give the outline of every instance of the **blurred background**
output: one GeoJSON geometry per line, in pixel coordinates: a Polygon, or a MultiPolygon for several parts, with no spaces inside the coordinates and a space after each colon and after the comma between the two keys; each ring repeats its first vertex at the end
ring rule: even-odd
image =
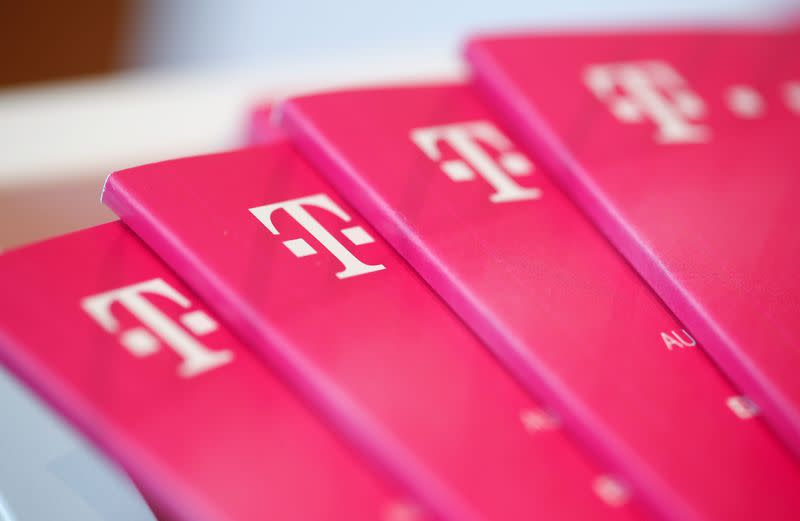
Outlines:
{"type": "MultiPolygon", "coordinates": [[[[259,102],[274,101],[290,93],[363,83],[461,78],[459,45],[471,31],[513,28],[549,29],[587,27],[718,25],[749,26],[800,21],[799,0],[493,0],[489,2],[410,0],[391,2],[352,0],[154,0],[0,1],[0,250],[114,219],[98,202],[103,180],[113,170],[178,156],[222,150],[244,144],[248,108],[259,102]]],[[[131,483],[0,369],[0,521],[59,520],[153,520],[131,483]]]]}
{"type": "Polygon", "coordinates": [[[288,93],[347,84],[451,78],[460,75],[459,45],[471,31],[524,27],[554,29],[567,27],[711,24],[720,25],[753,25],[775,23],[797,13],[799,0],[566,0],[559,2],[536,0],[495,0],[488,2],[409,0],[398,2],[331,0],[108,0],[12,2],[0,0],[0,224],[0,250],[111,219],[96,199],[104,178],[111,170],[182,155],[214,151],[242,144],[246,111],[256,102],[275,99],[288,93]]]}

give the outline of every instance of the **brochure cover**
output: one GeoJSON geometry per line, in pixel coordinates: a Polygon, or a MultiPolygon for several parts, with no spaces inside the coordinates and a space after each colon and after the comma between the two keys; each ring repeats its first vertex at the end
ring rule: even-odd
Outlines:
{"type": "Polygon", "coordinates": [[[674,520],[788,518],[800,505],[800,475],[795,461],[769,433],[749,405],[698,348],[694,336],[676,320],[630,266],[555,187],[543,170],[517,147],[468,87],[459,84],[333,92],[294,99],[282,108],[282,123],[298,147],[461,316],[534,396],[560,414],[567,427],[624,478],[663,516],[674,520]]]}
{"type": "MultiPolygon", "coordinates": [[[[165,519],[193,521],[246,521],[268,519],[304,521],[400,519],[388,515],[395,510],[414,511],[394,488],[378,478],[219,323],[213,314],[126,227],[116,222],[74,233],[0,255],[0,359],[46,401],[123,466],[165,519]]],[[[424,519],[421,514],[406,519],[424,519]]]]}
{"type": "Polygon", "coordinates": [[[498,36],[474,39],[466,49],[478,86],[523,146],[536,158],[635,267],[733,381],[762,409],[764,417],[796,453],[800,455],[800,276],[797,259],[800,252],[798,200],[800,189],[798,136],[800,132],[800,34],[795,31],[740,31],[498,36]]]}
{"type": "Polygon", "coordinates": [[[564,436],[549,416],[530,400],[473,335],[388,244],[296,153],[291,144],[274,133],[269,144],[239,151],[164,162],[114,173],[108,179],[103,199],[199,293],[266,363],[278,370],[311,405],[380,468],[395,477],[440,518],[454,521],[556,519],[613,519],[634,517],[622,493],[608,495],[603,477],[564,436]],[[602,493],[607,503],[601,501],[594,489],[602,493]]]}

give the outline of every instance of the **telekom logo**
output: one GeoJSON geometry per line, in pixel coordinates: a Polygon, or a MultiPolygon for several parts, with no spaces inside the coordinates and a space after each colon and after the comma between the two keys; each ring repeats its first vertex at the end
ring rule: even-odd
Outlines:
{"type": "Polygon", "coordinates": [[[501,203],[537,199],[542,195],[539,188],[525,187],[518,184],[515,178],[530,175],[533,171],[533,165],[525,156],[516,150],[510,140],[490,122],[481,120],[414,129],[410,134],[412,141],[432,160],[440,163],[440,168],[454,182],[474,181],[478,175],[495,190],[489,197],[492,203],[501,203]],[[459,158],[444,160],[440,144],[447,144],[459,158]],[[484,148],[489,147],[498,153],[497,159],[484,148]]]}
{"type": "Polygon", "coordinates": [[[696,122],[706,115],[706,106],[702,99],[689,88],[684,78],[667,63],[657,60],[637,62],[628,62],[592,65],[587,67],[584,72],[584,82],[597,98],[606,103],[616,118],[627,123],[638,123],[648,120],[656,125],[655,141],[663,144],[698,143],[707,142],[711,135],[709,128],[696,122]]]}
{"type": "MultiPolygon", "coordinates": [[[[326,194],[320,193],[248,209],[273,235],[281,235],[272,220],[273,214],[278,211],[284,211],[297,222],[320,244],[342,264],[343,269],[335,274],[337,278],[344,279],[383,270],[385,266],[381,264],[367,264],[358,259],[332,232],[327,230],[319,221],[310,214],[307,208],[312,207],[326,211],[335,215],[344,222],[350,222],[352,217],[326,194]]],[[[353,245],[358,246],[374,242],[373,237],[361,226],[355,225],[337,231],[353,245]]],[[[316,249],[303,238],[283,240],[283,245],[295,256],[299,258],[317,254],[316,249]]]]}
{"type": "Polygon", "coordinates": [[[233,352],[226,350],[211,350],[196,338],[217,330],[218,326],[215,320],[202,310],[190,310],[181,315],[178,322],[171,319],[150,302],[147,295],[155,295],[171,300],[186,310],[192,307],[190,300],[159,277],[149,280],[86,297],[81,302],[82,308],[107,332],[118,336],[119,342],[135,357],[146,357],[157,353],[162,344],[171,349],[183,359],[177,371],[181,377],[189,378],[226,364],[233,359],[233,352]],[[125,309],[135,317],[142,325],[120,331],[120,324],[111,307],[116,304],[125,309]]]}

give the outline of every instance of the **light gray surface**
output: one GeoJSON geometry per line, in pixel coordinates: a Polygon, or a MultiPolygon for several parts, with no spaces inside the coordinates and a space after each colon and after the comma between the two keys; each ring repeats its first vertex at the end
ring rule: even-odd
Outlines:
{"type": "Polygon", "coordinates": [[[14,518],[11,513],[10,509],[7,505],[6,501],[3,498],[0,494],[0,521],[14,521],[14,518]]]}
{"type": "Polygon", "coordinates": [[[0,521],[156,521],[154,517],[134,486],[117,468],[111,465],[16,381],[10,374],[0,367],[0,521]]]}

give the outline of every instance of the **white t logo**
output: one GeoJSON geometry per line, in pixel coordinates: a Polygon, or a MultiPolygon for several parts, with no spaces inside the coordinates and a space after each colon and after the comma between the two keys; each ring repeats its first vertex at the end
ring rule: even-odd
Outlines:
{"type": "Polygon", "coordinates": [[[536,199],[542,195],[538,188],[521,187],[513,177],[530,175],[534,167],[525,156],[515,150],[510,140],[489,121],[473,121],[432,127],[413,129],[410,134],[411,139],[431,160],[441,162],[441,168],[448,177],[455,182],[470,181],[475,179],[477,172],[495,191],[490,197],[490,201],[497,203],[536,199]],[[462,158],[443,161],[438,142],[445,142],[462,158]],[[490,146],[500,153],[496,161],[480,144],[490,146]]]}
{"type": "MultiPolygon", "coordinates": [[[[343,279],[386,269],[382,264],[370,265],[361,261],[356,257],[330,232],[326,229],[304,208],[310,206],[325,210],[335,215],[345,222],[351,222],[351,217],[327,195],[321,193],[248,209],[256,218],[275,235],[281,234],[272,221],[272,214],[277,210],[283,210],[303,227],[325,248],[341,262],[344,267],[342,271],[336,273],[336,278],[343,279]]],[[[374,242],[372,237],[362,226],[351,226],[340,231],[353,245],[358,246],[374,242]]],[[[303,257],[316,254],[316,250],[303,238],[284,240],[283,244],[297,257],[303,257]]]]}
{"type": "Polygon", "coordinates": [[[190,301],[162,279],[157,278],[83,298],[81,304],[84,310],[109,333],[119,333],[119,342],[135,356],[139,357],[150,356],[159,350],[159,339],[183,359],[178,371],[181,377],[192,377],[232,361],[233,353],[227,350],[213,351],[198,341],[193,335],[203,335],[213,332],[218,327],[213,318],[201,310],[188,311],[181,316],[179,324],[169,318],[150,302],[145,295],[152,294],[166,298],[185,308],[191,307],[190,301]],[[119,323],[112,313],[112,304],[119,304],[139,320],[144,327],[135,327],[119,332],[119,323]]]}
{"type": "Polygon", "coordinates": [[[705,103],[688,86],[684,78],[667,63],[655,60],[649,61],[605,64],[588,66],[584,72],[584,81],[587,87],[602,101],[608,104],[612,112],[619,120],[629,123],[637,123],[649,118],[657,126],[656,141],[665,144],[706,142],[710,137],[709,129],[705,126],[691,122],[704,116],[706,111],[705,103]]]}

